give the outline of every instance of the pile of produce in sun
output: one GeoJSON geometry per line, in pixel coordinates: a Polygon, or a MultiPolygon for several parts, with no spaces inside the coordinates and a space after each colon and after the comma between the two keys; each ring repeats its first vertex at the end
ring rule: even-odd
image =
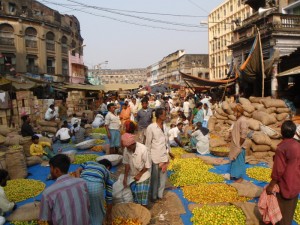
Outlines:
{"type": "Polygon", "coordinates": [[[297,205],[294,216],[294,220],[298,223],[296,224],[300,224],[300,200],[298,200],[297,205]]]}
{"type": "Polygon", "coordinates": [[[105,140],[100,139],[96,139],[94,143],[97,145],[105,143],[105,140]]]}
{"type": "Polygon", "coordinates": [[[175,158],[181,158],[182,155],[187,153],[183,148],[179,147],[172,147],[171,150],[172,155],[173,154],[175,158]]]}
{"type": "Polygon", "coordinates": [[[202,183],[214,183],[223,182],[224,178],[220,175],[209,171],[209,169],[213,168],[213,166],[204,163],[201,159],[197,158],[192,158],[180,159],[181,158],[172,160],[170,164],[168,169],[173,171],[174,173],[171,174],[170,179],[171,183],[175,186],[179,186],[196,185],[202,183]]]}
{"type": "Polygon", "coordinates": [[[12,221],[11,224],[14,225],[47,225],[49,224],[44,224],[37,222],[39,221],[34,220],[32,221],[12,221]]]}
{"type": "Polygon", "coordinates": [[[80,155],[76,155],[75,158],[74,164],[80,164],[90,161],[96,161],[96,158],[99,157],[98,155],[94,154],[82,154],[80,155]]]}
{"type": "Polygon", "coordinates": [[[90,149],[93,151],[98,152],[102,152],[103,151],[103,147],[101,146],[95,146],[90,149]]]}
{"type": "Polygon", "coordinates": [[[91,133],[98,133],[107,135],[106,129],[103,127],[99,127],[101,128],[93,128],[91,133]]]}
{"type": "Polygon", "coordinates": [[[43,182],[35,180],[29,179],[13,179],[15,180],[11,180],[7,181],[7,185],[4,188],[5,193],[9,201],[16,202],[20,202],[30,198],[38,196],[45,188],[45,184],[43,182]]]}
{"type": "Polygon", "coordinates": [[[249,198],[243,197],[238,196],[238,194],[237,190],[233,187],[229,185],[222,183],[218,183],[220,184],[198,184],[200,185],[182,187],[184,196],[186,199],[192,202],[203,204],[215,203],[224,202],[245,202],[250,199],[249,198]]]}
{"type": "Polygon", "coordinates": [[[195,225],[220,225],[218,224],[227,225],[245,225],[246,223],[246,217],[242,210],[243,209],[237,208],[238,207],[232,205],[230,206],[213,206],[205,205],[202,207],[193,209],[192,214],[193,212],[193,217],[191,218],[191,222],[195,225]]]}
{"type": "Polygon", "coordinates": [[[225,146],[219,146],[221,147],[216,147],[212,148],[213,151],[218,152],[229,152],[230,151],[229,147],[225,146]]]}
{"type": "Polygon", "coordinates": [[[251,178],[255,179],[259,181],[268,182],[268,184],[271,180],[271,177],[272,169],[263,167],[251,167],[253,168],[249,168],[246,170],[246,174],[251,178]]]}
{"type": "Polygon", "coordinates": [[[142,223],[137,220],[139,219],[127,219],[120,217],[115,218],[112,222],[112,225],[142,225],[142,223]]]}

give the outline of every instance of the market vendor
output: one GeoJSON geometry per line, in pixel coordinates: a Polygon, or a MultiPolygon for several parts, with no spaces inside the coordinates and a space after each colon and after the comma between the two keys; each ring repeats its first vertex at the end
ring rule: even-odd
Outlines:
{"type": "Polygon", "coordinates": [[[4,186],[5,188],[8,178],[9,180],[9,175],[7,171],[2,169],[0,169],[0,225],[2,225],[5,223],[5,219],[3,216],[3,214],[7,212],[12,211],[15,206],[15,203],[8,200],[3,188],[4,186]]]}
{"type": "Polygon", "coordinates": [[[109,140],[110,144],[110,154],[112,154],[117,153],[118,149],[119,147],[120,149],[120,130],[121,122],[119,116],[118,116],[114,114],[115,110],[115,104],[110,104],[109,103],[108,108],[109,111],[105,117],[105,126],[109,140]]]}
{"type": "Polygon", "coordinates": [[[129,176],[133,177],[135,181],[133,188],[134,201],[139,204],[146,206],[148,203],[148,195],[150,187],[150,178],[151,174],[150,170],[151,166],[151,160],[146,146],[140,143],[135,141],[135,135],[128,133],[124,133],[121,138],[122,145],[125,147],[123,155],[123,163],[125,166],[125,173],[123,183],[124,187],[126,187],[129,176]]]}
{"type": "Polygon", "coordinates": [[[22,116],[21,118],[23,122],[21,129],[21,135],[24,137],[28,136],[32,137],[35,133],[30,123],[31,121],[30,117],[27,115],[22,116]]]}
{"type": "Polygon", "coordinates": [[[71,134],[69,127],[68,129],[68,124],[65,120],[61,128],[61,129],[58,130],[56,134],[56,138],[62,143],[68,143],[70,142],[71,134]]]}
{"type": "Polygon", "coordinates": [[[201,154],[205,154],[209,153],[209,131],[207,128],[203,127],[201,122],[197,122],[194,130],[191,134],[187,134],[191,137],[190,140],[190,144],[192,148],[194,148],[196,147],[198,153],[201,154]]]}
{"type": "Polygon", "coordinates": [[[175,127],[170,129],[168,132],[169,139],[169,143],[171,147],[179,147],[177,146],[183,147],[183,145],[181,141],[180,134],[183,133],[183,124],[184,123],[180,122],[175,127]]]}
{"type": "Polygon", "coordinates": [[[32,138],[32,142],[33,142],[30,147],[30,154],[33,156],[38,156],[42,158],[44,160],[48,160],[55,156],[55,154],[53,151],[51,144],[48,142],[39,142],[39,138],[37,135],[33,135],[32,138]]]}
{"type": "Polygon", "coordinates": [[[56,111],[55,113],[55,108],[54,104],[51,104],[45,114],[45,120],[47,121],[51,121],[56,119],[57,115],[56,111]]]}
{"type": "Polygon", "coordinates": [[[99,112],[99,114],[97,114],[93,122],[92,123],[92,128],[98,128],[104,125],[104,119],[103,114],[102,116],[99,112]]]}

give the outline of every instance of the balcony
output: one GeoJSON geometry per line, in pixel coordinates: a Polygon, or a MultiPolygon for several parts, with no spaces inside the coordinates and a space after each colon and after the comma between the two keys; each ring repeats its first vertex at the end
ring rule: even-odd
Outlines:
{"type": "Polygon", "coordinates": [[[37,41],[31,40],[25,40],[25,46],[28,48],[37,48],[37,41]]]}
{"type": "Polygon", "coordinates": [[[47,67],[47,74],[49,74],[54,75],[55,73],[55,67],[47,67]]]}
{"type": "Polygon", "coordinates": [[[12,38],[0,37],[0,45],[14,46],[14,38],[12,38]]]}
{"type": "Polygon", "coordinates": [[[53,43],[48,43],[50,42],[46,43],[46,50],[49,51],[55,51],[55,44],[53,43]]]}
{"type": "Polygon", "coordinates": [[[36,66],[28,65],[27,68],[27,72],[29,73],[38,74],[39,70],[38,72],[38,67],[36,66]]]}
{"type": "Polygon", "coordinates": [[[69,75],[69,73],[68,69],[62,69],[62,75],[67,76],[69,75]]]}

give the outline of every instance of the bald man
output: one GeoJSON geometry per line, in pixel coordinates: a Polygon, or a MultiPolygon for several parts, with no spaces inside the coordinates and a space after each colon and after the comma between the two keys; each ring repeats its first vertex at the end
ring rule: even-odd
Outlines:
{"type": "Polygon", "coordinates": [[[235,181],[236,182],[242,182],[244,176],[246,172],[245,161],[245,140],[247,136],[248,130],[248,121],[243,115],[244,110],[241,104],[237,104],[235,108],[234,107],[234,112],[237,119],[233,126],[231,133],[232,138],[231,139],[229,158],[231,163],[230,172],[230,179],[235,181]]]}

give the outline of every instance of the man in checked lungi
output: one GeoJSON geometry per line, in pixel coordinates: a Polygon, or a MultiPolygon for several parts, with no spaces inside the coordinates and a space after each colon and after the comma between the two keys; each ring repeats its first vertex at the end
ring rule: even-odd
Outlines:
{"type": "Polygon", "coordinates": [[[124,187],[127,187],[128,183],[127,180],[129,180],[129,176],[133,177],[135,181],[131,187],[134,197],[135,202],[144,206],[147,206],[148,202],[148,196],[150,185],[150,176],[151,162],[150,158],[149,153],[146,146],[140,143],[135,141],[135,135],[128,133],[124,133],[121,138],[122,145],[125,147],[123,155],[123,163],[125,166],[125,173],[123,183],[124,187]]]}

